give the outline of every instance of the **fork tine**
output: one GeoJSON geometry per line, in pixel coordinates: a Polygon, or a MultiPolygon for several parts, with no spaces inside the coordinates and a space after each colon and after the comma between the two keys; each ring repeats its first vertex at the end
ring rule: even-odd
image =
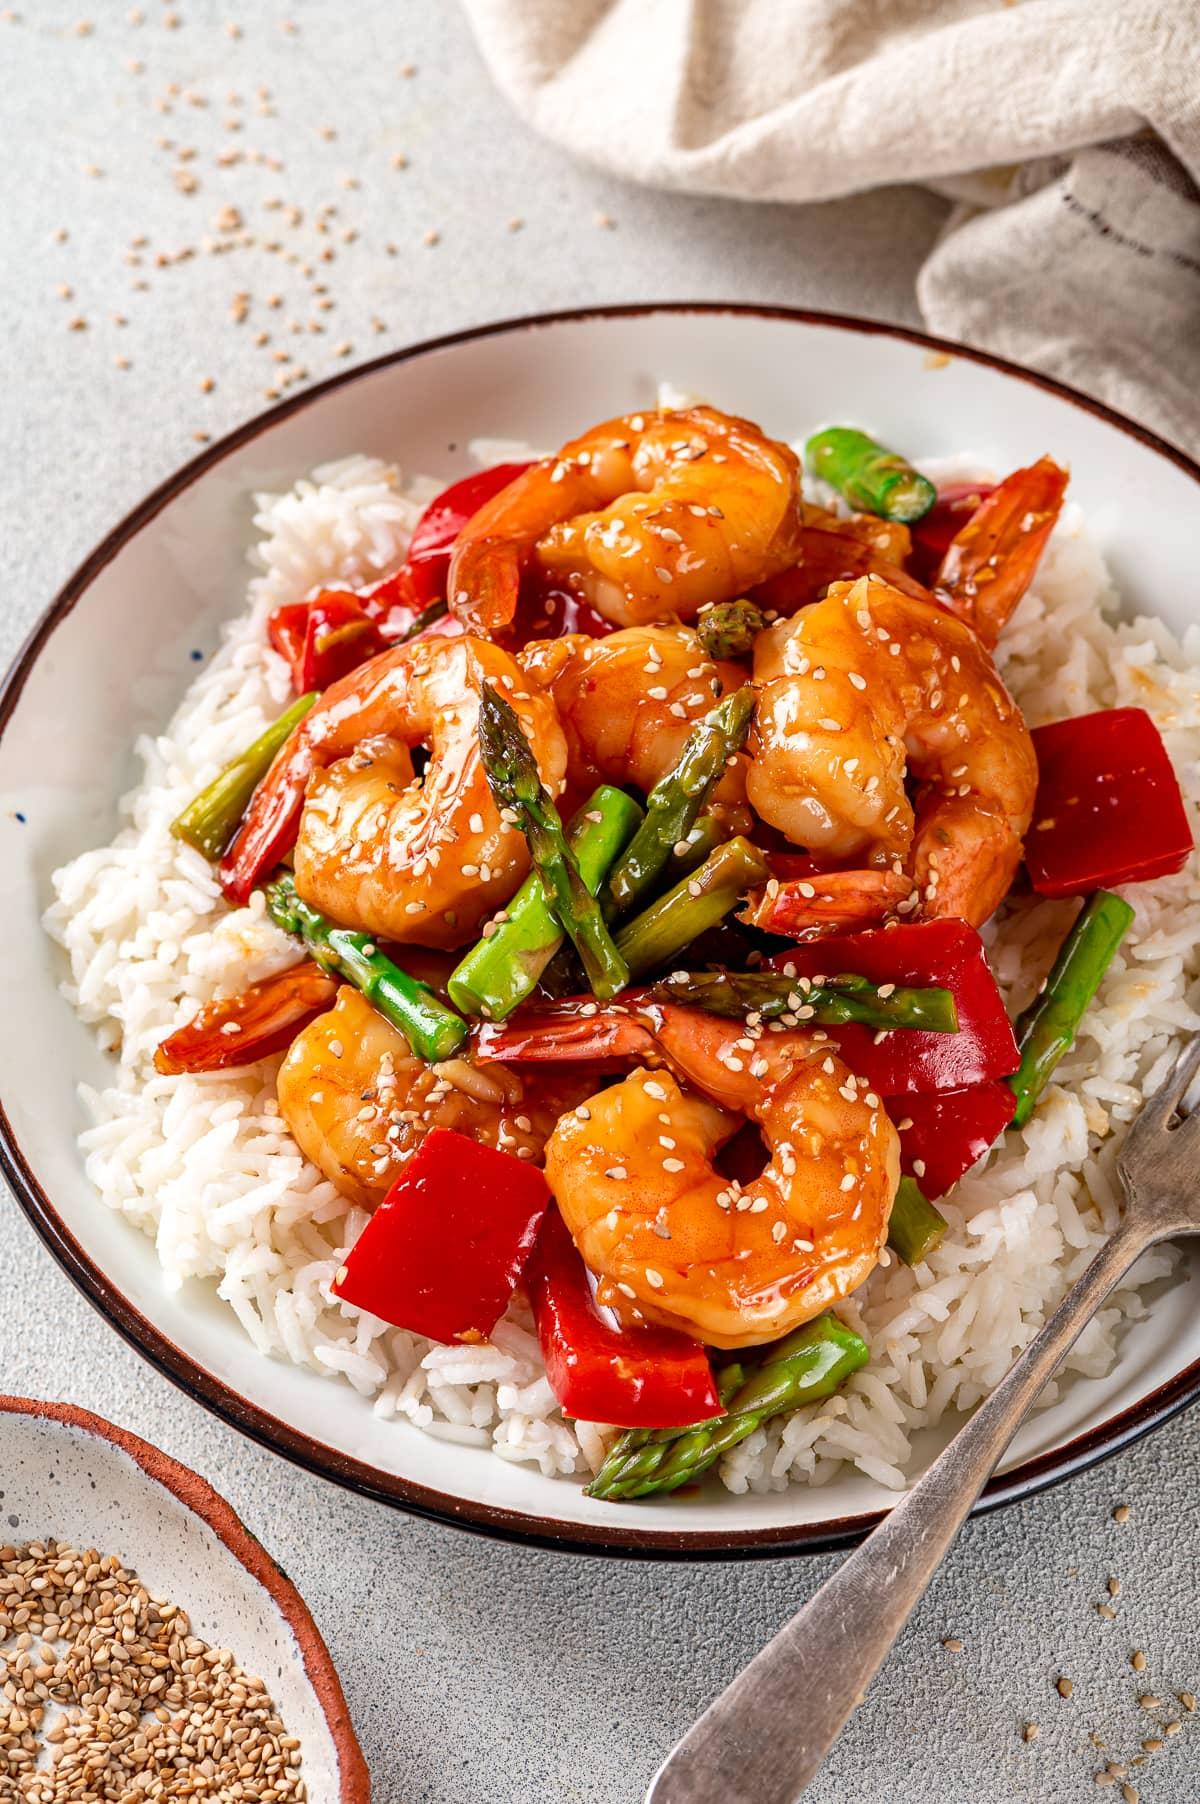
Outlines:
{"type": "Polygon", "coordinates": [[[1145,1104],[1141,1114],[1134,1124],[1134,1129],[1145,1127],[1147,1131],[1160,1129],[1180,1105],[1200,1070],[1200,1032],[1187,1042],[1166,1078],[1145,1104]]]}

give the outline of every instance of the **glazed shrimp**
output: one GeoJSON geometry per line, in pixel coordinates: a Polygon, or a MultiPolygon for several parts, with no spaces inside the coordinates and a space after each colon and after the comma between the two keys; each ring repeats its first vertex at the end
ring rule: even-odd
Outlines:
{"type": "Polygon", "coordinates": [[[831,864],[861,859],[867,869],[905,875],[915,892],[897,904],[899,911],[964,918],[976,926],[988,918],[1012,884],[1032,810],[1037,778],[1036,758],[1025,722],[975,633],[943,609],[867,577],[851,585],[835,585],[825,600],[758,636],[754,675],[759,688],[746,789],[751,804],[764,819],[831,864]],[[905,789],[906,773],[918,781],[915,811],[905,789]]]}
{"type": "Polygon", "coordinates": [[[521,572],[527,561],[583,597],[606,618],[627,625],[695,616],[704,605],[734,597],[790,563],[800,526],[799,463],[793,452],[748,422],[705,407],[624,416],[597,426],[524,472],[472,518],[459,537],[447,581],[451,608],[473,632],[501,630],[514,616],[521,572]]]}
{"type": "Polygon", "coordinates": [[[1034,464],[1011,473],[979,506],[949,546],[934,580],[934,597],[972,627],[986,647],[993,647],[1031,583],[1062,506],[1069,474],[1045,455],[1034,464]]]}
{"type": "Polygon", "coordinates": [[[294,1040],[278,1072],[277,1091],[281,1113],[302,1152],[350,1199],[367,1210],[375,1208],[431,1127],[447,1128],[537,1163],[561,1112],[579,1103],[593,1085],[585,1072],[517,1073],[495,1063],[482,1070],[459,1058],[431,1066],[414,1057],[404,1036],[351,987],[341,987],[333,1007],[309,1024],[294,1040]]]}
{"type": "Polygon", "coordinates": [[[622,1015],[613,1009],[598,1027],[607,1055],[643,1059],[662,1070],[639,1069],[562,1117],[546,1146],[546,1176],[583,1259],[600,1280],[597,1297],[622,1315],[678,1329],[718,1348],[744,1347],[775,1339],[849,1294],[866,1279],[880,1258],[899,1175],[897,1136],[878,1097],[837,1058],[825,1037],[799,1031],[755,1030],[669,1003],[622,1015]],[[740,1186],[714,1169],[714,1154],[746,1118],[759,1125],[770,1157],[759,1177],[740,1186]],[[680,1078],[705,1093],[703,1097],[680,1088],[680,1078]]]}
{"type": "MultiPolygon", "coordinates": [[[[570,783],[582,789],[600,779],[620,784],[632,783],[647,793],[675,764],[692,724],[709,712],[723,692],[740,687],[746,675],[738,665],[710,660],[691,627],[629,627],[597,640],[578,634],[530,643],[519,657],[529,679],[553,698],[566,738],[570,783]]],[[[746,758],[740,754],[715,791],[715,804],[729,810],[744,803],[746,758]]]]}
{"type": "Polygon", "coordinates": [[[567,751],[553,704],[531,686],[510,654],[482,639],[459,637],[418,640],[383,653],[332,686],[296,729],[255,794],[244,825],[220,868],[227,894],[242,900],[261,872],[277,864],[302,805],[295,847],[295,881],[300,897],[338,921],[395,940],[452,948],[473,937],[483,920],[515,891],[529,867],[524,837],[496,809],[480,759],[476,728],[482,682],[498,685],[517,713],[537,758],[542,780],[553,795],[561,789],[567,751]],[[421,777],[415,776],[411,750],[426,746],[429,759],[421,777]]]}

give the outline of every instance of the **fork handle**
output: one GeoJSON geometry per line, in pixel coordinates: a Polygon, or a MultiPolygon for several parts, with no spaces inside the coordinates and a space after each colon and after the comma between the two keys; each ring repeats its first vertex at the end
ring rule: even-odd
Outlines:
{"type": "Polygon", "coordinates": [[[668,1757],[650,1785],[645,1804],[793,1804],[809,1784],[925,1590],[989,1476],[1037,1396],[1088,1321],[1144,1249],[1161,1234],[1126,1220],[1072,1287],[1055,1312],[991,1394],[903,1500],[701,1716],[668,1757]]]}

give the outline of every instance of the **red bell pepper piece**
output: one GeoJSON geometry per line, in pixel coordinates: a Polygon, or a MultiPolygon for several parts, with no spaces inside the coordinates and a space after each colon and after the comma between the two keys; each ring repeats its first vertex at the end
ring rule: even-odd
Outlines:
{"type": "Polygon", "coordinates": [[[810,978],[855,972],[879,984],[947,987],[953,994],[960,1026],[956,1034],[904,1029],[878,1032],[855,1024],[827,1029],[848,1064],[884,1096],[956,1088],[1008,1075],[1019,1067],[1019,1053],[1007,1013],[978,933],[961,920],[946,919],[897,925],[834,936],[798,946],[767,961],[767,966],[810,978]]]}
{"type": "Polygon", "coordinates": [[[1017,1099],[1010,1085],[1002,1082],[986,1082],[933,1093],[910,1093],[885,1098],[886,1111],[899,1132],[902,1170],[916,1179],[926,1197],[934,1199],[946,1193],[980,1159],[1012,1121],[1017,1099]]]}
{"type": "Polygon", "coordinates": [[[953,540],[985,499],[994,492],[996,485],[990,482],[953,482],[939,487],[936,503],[927,515],[911,525],[912,547],[909,563],[913,574],[928,585],[938,570],[953,540]]]}
{"type": "Polygon", "coordinates": [[[215,1070],[245,1065],[286,1048],[307,1023],[334,1003],[339,981],[310,959],[255,984],[234,996],[206,1004],[194,1018],[159,1044],[154,1056],[155,1069],[164,1075],[215,1070]]]}
{"type": "Polygon", "coordinates": [[[430,503],[418,521],[410,540],[406,571],[418,609],[444,597],[451,550],[464,525],[485,503],[529,467],[529,463],[506,463],[476,472],[449,486],[430,503]]]}
{"type": "Polygon", "coordinates": [[[394,1183],[335,1278],[333,1290],[341,1298],[397,1326],[442,1342],[485,1339],[504,1312],[533,1246],[551,1195],[541,1170],[449,1130],[432,1129],[394,1183]]]}
{"type": "Polygon", "coordinates": [[[287,605],[273,611],[268,620],[268,635],[274,648],[286,659],[292,670],[293,687],[298,695],[321,690],[383,649],[383,637],[358,596],[346,591],[325,591],[309,602],[287,605]]]}
{"type": "Polygon", "coordinates": [[[566,1416],[638,1428],[678,1427],[719,1416],[722,1411],[708,1356],[701,1346],[678,1333],[652,1326],[616,1327],[595,1303],[586,1268],[557,1209],[548,1211],[527,1269],[527,1283],[549,1383],[566,1416]]]}
{"type": "Polygon", "coordinates": [[[309,616],[309,603],[303,602],[278,607],[268,616],[267,633],[271,645],[288,664],[292,674],[293,690],[298,694],[306,693],[300,687],[305,635],[309,616]]]}
{"type": "Polygon", "coordinates": [[[309,606],[301,666],[299,694],[321,691],[384,649],[378,627],[366,616],[359,598],[351,595],[328,593],[317,597],[309,606]]]}
{"type": "Polygon", "coordinates": [[[1193,847],[1193,834],[1179,784],[1157,727],[1142,708],[1124,707],[1059,721],[1032,732],[1039,765],[1039,781],[1032,823],[1026,838],[1025,860],[1033,886],[1041,894],[1058,897],[1171,874],[1181,869],[1193,847]]]}

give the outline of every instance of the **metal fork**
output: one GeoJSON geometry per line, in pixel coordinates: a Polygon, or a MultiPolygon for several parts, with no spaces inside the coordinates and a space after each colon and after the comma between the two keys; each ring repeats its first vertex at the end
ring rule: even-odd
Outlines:
{"type": "Polygon", "coordinates": [[[918,1482],[869,1537],[711,1705],[670,1753],[649,1787],[645,1804],[793,1804],[809,1784],[926,1589],[984,1485],[1039,1393],[1089,1320],[1141,1254],[1157,1241],[1200,1231],[1200,1112],[1183,1114],[1186,1095],[1200,1068],[1200,1035],[1188,1042],[1169,1077],[1146,1104],[1128,1134],[1117,1166],[1127,1201],[1120,1226],[996,1388],[918,1482]]]}

